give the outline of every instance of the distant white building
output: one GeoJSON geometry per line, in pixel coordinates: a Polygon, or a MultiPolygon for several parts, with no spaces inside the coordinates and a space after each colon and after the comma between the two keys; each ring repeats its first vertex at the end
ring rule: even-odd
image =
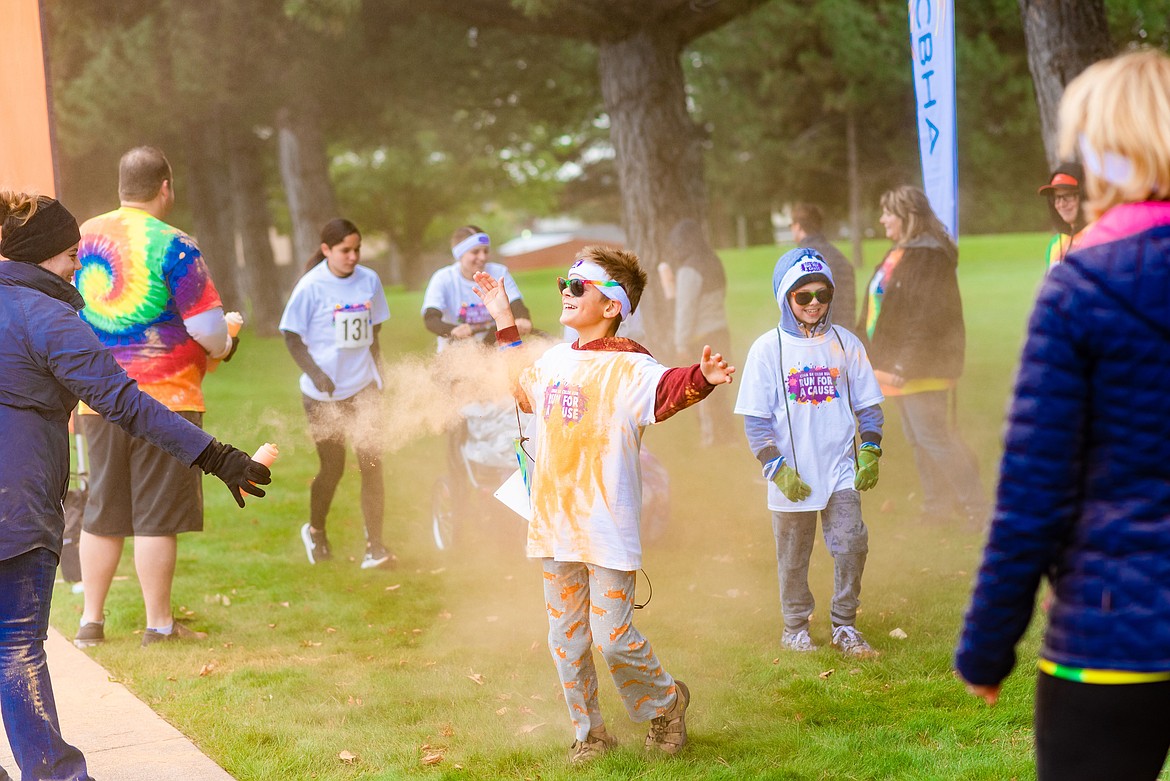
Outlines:
{"type": "Polygon", "coordinates": [[[566,265],[582,247],[597,244],[620,248],[625,245],[625,236],[620,227],[612,224],[587,225],[567,218],[555,218],[535,221],[533,230],[526,230],[519,236],[501,244],[495,251],[503,258],[510,269],[542,268],[566,265]]]}

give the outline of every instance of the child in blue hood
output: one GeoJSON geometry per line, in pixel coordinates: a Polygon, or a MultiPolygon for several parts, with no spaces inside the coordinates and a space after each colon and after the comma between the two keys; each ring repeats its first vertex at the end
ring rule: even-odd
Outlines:
{"type": "Polygon", "coordinates": [[[815,651],[808,629],[815,602],[808,584],[808,571],[819,511],[825,543],[834,560],[834,593],[832,601],[832,645],[846,655],[863,658],[877,655],[854,626],[868,545],[868,533],[861,514],[859,491],[871,489],[877,483],[883,423],[882,393],[862,344],[853,334],[832,324],[833,277],[823,257],[813,248],[797,248],[781,256],[773,272],[773,288],[781,314],[779,326],[758,338],[748,353],[735,412],[744,416],[748,444],[763,466],[776,544],[784,628],[781,644],[792,651],[815,651]],[[858,429],[862,445],[858,448],[855,439],[858,429]]]}

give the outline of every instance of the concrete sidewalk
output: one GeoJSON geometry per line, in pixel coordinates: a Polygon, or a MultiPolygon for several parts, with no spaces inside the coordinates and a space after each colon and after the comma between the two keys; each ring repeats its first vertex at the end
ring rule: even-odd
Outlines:
{"type": "MultiPolygon", "coordinates": [[[[90,774],[98,781],[155,781],[180,778],[186,781],[233,781],[233,777],[213,762],[178,731],[120,684],[110,681],[107,672],[82,651],[76,648],[51,627],[46,648],[55,697],[65,740],[79,748],[85,754],[90,774]]],[[[15,778],[20,778],[6,738],[0,729],[0,765],[15,778]]]]}

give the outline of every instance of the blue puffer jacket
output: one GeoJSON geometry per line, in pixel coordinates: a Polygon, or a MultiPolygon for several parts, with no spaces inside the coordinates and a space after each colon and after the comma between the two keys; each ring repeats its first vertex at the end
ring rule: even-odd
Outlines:
{"type": "Polygon", "coordinates": [[[1043,577],[1050,579],[1054,595],[1041,655],[1052,662],[1075,667],[1149,672],[1170,671],[1170,394],[1170,225],[1165,224],[1170,210],[1162,210],[1161,225],[1071,253],[1064,263],[1053,268],[1041,290],[1030,321],[1006,434],[995,517],[956,656],[956,668],[968,682],[990,686],[1001,681],[1015,665],[1015,647],[1031,619],[1036,591],[1043,577]]]}
{"type": "Polygon", "coordinates": [[[0,261],[0,560],[6,560],[42,546],[60,554],[64,523],[62,503],[69,481],[69,450],[68,417],[80,397],[109,420],[156,445],[184,463],[191,464],[210,443],[212,437],[140,391],[77,313],[85,304],[75,288],[48,271],[27,263],[0,261]]]}

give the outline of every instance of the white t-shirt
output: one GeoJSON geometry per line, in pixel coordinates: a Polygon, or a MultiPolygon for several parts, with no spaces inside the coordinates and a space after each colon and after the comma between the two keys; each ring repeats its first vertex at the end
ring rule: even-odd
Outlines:
{"type": "Polygon", "coordinates": [[[335,401],[351,397],[372,383],[382,386],[370,348],[372,341],[372,327],[388,320],[390,315],[384,289],[377,273],[359,264],[348,278],[334,276],[324,260],[298,280],[283,313],[278,329],[301,335],[313,360],[337,386],[331,396],[318,391],[306,374],[300,377],[300,390],[308,397],[322,401],[335,401]]]}
{"type": "Polygon", "coordinates": [[[884,398],[866,354],[857,336],[835,326],[830,332],[811,338],[799,338],[777,328],[765,333],[751,346],[744,365],[735,412],[771,420],[778,448],[788,463],[812,489],[809,497],[801,502],[790,502],[773,482],[768,484],[768,506],[771,511],[786,512],[822,510],[833,492],[853,487],[855,471],[853,447],[856,425],[853,411],[881,403],[884,398]],[[777,336],[779,332],[783,341],[783,368],[777,336]],[[789,414],[795,453],[789,435],[789,414]],[[848,376],[848,394],[843,379],[848,376]],[[848,408],[850,395],[853,409],[848,408]]]}
{"type": "Polygon", "coordinates": [[[532,483],[533,518],[529,526],[527,550],[528,557],[590,563],[621,571],[634,571],[641,567],[640,519],[642,496],[639,450],[644,427],[654,422],[657,386],[667,369],[651,357],[642,353],[574,350],[566,343],[551,347],[534,365],[521,373],[520,384],[533,405],[534,416],[532,437],[536,445],[532,483]]]}
{"type": "MultiPolygon", "coordinates": [[[[455,326],[465,323],[471,325],[490,325],[493,320],[481,300],[474,292],[475,283],[462,275],[460,264],[456,262],[435,271],[426,288],[420,313],[424,315],[428,309],[436,309],[442,313],[442,322],[455,326]]],[[[503,277],[505,290],[511,303],[521,298],[519,289],[507,268],[503,264],[489,262],[485,264],[485,272],[497,279],[503,277]]],[[[445,337],[438,337],[438,352],[442,350],[451,340],[445,337]]],[[[486,331],[475,336],[481,340],[486,335],[486,331]]]]}

